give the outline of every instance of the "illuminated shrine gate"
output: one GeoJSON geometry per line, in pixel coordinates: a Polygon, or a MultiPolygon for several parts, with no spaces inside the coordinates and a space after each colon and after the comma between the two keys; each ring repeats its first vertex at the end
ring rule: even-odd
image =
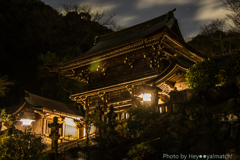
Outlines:
{"type": "Polygon", "coordinates": [[[186,89],[187,87],[184,77],[186,70],[194,64],[204,59],[204,56],[186,44],[179,29],[177,21],[173,14],[173,10],[161,16],[137,25],[124,29],[120,31],[96,37],[94,46],[87,52],[80,55],[72,60],[57,64],[50,64],[46,65],[50,72],[55,72],[61,75],[68,77],[77,81],[87,83],[87,91],[70,95],[70,99],[84,106],[86,115],[96,109],[96,103],[100,104],[104,109],[104,113],[108,112],[110,104],[114,106],[114,111],[119,114],[118,118],[127,118],[126,110],[142,101],[141,95],[153,91],[154,87],[158,89],[153,92],[151,98],[154,103],[162,103],[167,101],[168,93],[175,88],[179,90],[186,89]]]}

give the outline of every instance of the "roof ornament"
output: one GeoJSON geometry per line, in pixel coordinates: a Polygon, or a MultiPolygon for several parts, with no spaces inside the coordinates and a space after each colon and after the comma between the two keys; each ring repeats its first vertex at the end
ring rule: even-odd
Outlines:
{"type": "Polygon", "coordinates": [[[177,10],[176,9],[175,7],[173,10],[168,12],[166,15],[165,21],[167,22],[171,19],[170,18],[174,17],[174,16],[173,12],[177,10]]]}
{"type": "Polygon", "coordinates": [[[97,94],[104,102],[104,98],[105,92],[101,91],[98,91],[97,94]]]}
{"type": "Polygon", "coordinates": [[[134,85],[130,84],[131,85],[126,85],[125,87],[131,95],[132,93],[133,95],[133,91],[134,85]]]}
{"type": "Polygon", "coordinates": [[[132,69],[134,66],[134,60],[131,56],[131,58],[127,58],[127,56],[124,60],[125,65],[127,63],[132,69]]]}
{"type": "Polygon", "coordinates": [[[84,110],[86,106],[87,96],[82,96],[84,95],[80,96],[74,99],[75,98],[71,99],[76,101],[76,103],[80,103],[84,108],[84,110]]]}

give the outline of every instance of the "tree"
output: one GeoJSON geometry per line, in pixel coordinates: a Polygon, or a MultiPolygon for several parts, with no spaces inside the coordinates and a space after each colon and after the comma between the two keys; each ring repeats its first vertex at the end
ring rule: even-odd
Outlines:
{"type": "Polygon", "coordinates": [[[195,37],[191,38],[191,40],[188,40],[188,44],[190,45],[203,54],[209,57],[214,57],[219,56],[230,55],[236,53],[239,45],[240,38],[240,31],[239,33],[240,25],[239,26],[240,18],[240,1],[238,0],[223,0],[223,7],[231,12],[232,13],[228,14],[226,18],[222,19],[218,19],[212,20],[209,24],[203,25],[200,28],[200,33],[195,37]],[[227,23],[229,20],[233,22],[235,26],[229,27],[228,23],[227,23]]]}
{"type": "Polygon", "coordinates": [[[218,31],[223,32],[224,32],[226,26],[225,21],[224,19],[214,19],[216,20],[212,20],[210,24],[206,25],[202,25],[200,28],[200,34],[203,35],[208,35],[213,34],[218,31]]]}
{"type": "Polygon", "coordinates": [[[137,145],[132,147],[132,149],[130,149],[127,155],[128,155],[128,158],[124,158],[123,160],[141,160],[147,157],[148,155],[153,153],[154,152],[153,150],[148,144],[140,143],[141,144],[137,144],[137,145]]]}
{"type": "Polygon", "coordinates": [[[234,24],[234,28],[238,29],[239,32],[240,28],[240,0],[223,0],[223,6],[226,10],[230,11],[230,14],[227,14],[227,16],[234,24]]]}
{"type": "MultiPolygon", "coordinates": [[[[68,97],[71,93],[82,91],[85,87],[84,85],[80,86],[77,82],[65,77],[59,77],[58,75],[49,73],[47,69],[46,70],[43,63],[60,62],[65,61],[76,57],[89,50],[93,45],[95,36],[112,32],[111,30],[97,22],[96,22],[101,16],[93,21],[87,18],[87,14],[80,14],[74,12],[70,12],[65,15],[61,14],[49,6],[38,0],[20,0],[16,1],[12,0],[1,0],[0,3],[0,53],[1,51],[0,58],[2,63],[0,65],[1,71],[0,75],[9,75],[9,81],[16,81],[14,86],[4,98],[0,98],[0,104],[6,107],[9,106],[17,105],[24,96],[24,90],[28,91],[41,96],[67,103],[71,102],[68,97]],[[55,57],[50,55],[55,53],[55,57]]],[[[100,16],[100,10],[98,14],[100,16]]]]}
{"type": "Polygon", "coordinates": [[[107,15],[108,11],[104,9],[99,9],[97,8],[93,9],[91,5],[80,5],[76,4],[70,5],[63,4],[62,6],[64,9],[64,14],[72,13],[73,12],[78,13],[81,17],[83,19],[89,20],[93,22],[99,23],[100,25],[105,26],[114,31],[118,31],[123,29],[126,28],[122,26],[117,24],[113,19],[113,18],[115,15],[116,14],[111,15],[107,15]]]}
{"type": "Polygon", "coordinates": [[[194,89],[198,88],[202,86],[215,86],[215,85],[220,83],[221,81],[221,77],[219,71],[219,70],[215,61],[211,59],[207,59],[209,60],[204,60],[195,64],[189,69],[187,71],[185,77],[187,84],[188,82],[189,87],[194,89]]]}
{"type": "Polygon", "coordinates": [[[8,76],[5,75],[5,76],[0,77],[0,97],[3,97],[7,94],[5,93],[9,91],[9,90],[8,86],[13,85],[14,85],[14,82],[12,82],[8,81],[8,76]]]}
{"type": "Polygon", "coordinates": [[[226,25],[226,21],[223,19],[216,19],[211,21],[211,23],[204,25],[201,26],[200,33],[195,37],[191,39],[191,40],[187,43],[199,51],[203,54],[209,57],[213,57],[220,56],[228,55],[234,53],[236,48],[237,48],[238,42],[239,37],[237,36],[238,34],[229,29],[226,25]]]}
{"type": "Polygon", "coordinates": [[[41,142],[41,138],[36,138],[35,136],[19,134],[16,134],[2,139],[0,145],[0,160],[22,160],[39,159],[42,153],[42,150],[47,146],[41,142]]]}

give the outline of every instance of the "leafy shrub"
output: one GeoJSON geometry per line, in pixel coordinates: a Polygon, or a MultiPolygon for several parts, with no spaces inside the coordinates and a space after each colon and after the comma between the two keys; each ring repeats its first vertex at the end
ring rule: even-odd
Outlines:
{"type": "Polygon", "coordinates": [[[204,60],[195,64],[189,69],[187,71],[185,77],[186,80],[189,85],[189,88],[198,88],[201,86],[213,86],[222,82],[222,77],[217,66],[217,65],[214,60],[210,59],[206,59],[208,60],[204,60]]]}
{"type": "Polygon", "coordinates": [[[9,120],[10,114],[7,114],[5,109],[0,109],[0,117],[3,122],[8,122],[9,120]]]}
{"type": "Polygon", "coordinates": [[[135,108],[128,110],[128,112],[131,116],[132,114],[132,118],[128,120],[127,126],[128,130],[132,137],[137,137],[141,136],[148,135],[152,132],[154,132],[156,126],[166,120],[167,115],[165,114],[161,114],[160,116],[158,111],[156,111],[156,108],[152,106],[143,105],[139,105],[135,108]]]}
{"type": "Polygon", "coordinates": [[[128,155],[128,158],[124,159],[125,160],[143,160],[141,159],[148,157],[146,156],[154,152],[152,148],[150,146],[143,143],[142,143],[140,144],[139,144],[135,146],[130,150],[129,151],[127,155],[128,155]]]}
{"type": "Polygon", "coordinates": [[[43,149],[45,148],[45,144],[41,143],[41,138],[34,137],[36,136],[28,135],[17,134],[15,135],[14,135],[1,139],[0,144],[0,160],[22,160],[37,159],[39,158],[41,154],[43,149]]]}

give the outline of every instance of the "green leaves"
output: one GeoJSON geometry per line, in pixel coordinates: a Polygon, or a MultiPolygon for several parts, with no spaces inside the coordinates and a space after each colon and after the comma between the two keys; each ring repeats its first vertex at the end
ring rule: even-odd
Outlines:
{"type": "MultiPolygon", "coordinates": [[[[7,114],[5,110],[6,109],[2,109],[2,111],[0,108],[1,117],[0,118],[1,118],[3,122],[8,122],[9,120],[10,114],[7,114]]],[[[1,122],[0,121],[0,123],[1,123],[1,122]]]]}
{"type": "Polygon", "coordinates": [[[8,76],[3,76],[1,77],[0,78],[0,97],[4,97],[6,94],[6,92],[10,91],[9,90],[8,86],[13,85],[14,85],[14,82],[12,82],[8,81],[8,76]]]}
{"type": "Polygon", "coordinates": [[[190,69],[187,70],[185,77],[186,80],[189,85],[190,88],[198,88],[201,86],[214,86],[217,84],[222,84],[222,85],[232,79],[232,80],[236,80],[235,79],[238,74],[240,74],[240,49],[238,52],[232,55],[232,60],[230,64],[223,69],[221,70],[219,70],[215,61],[211,59],[205,60],[203,60],[203,61],[193,65],[190,69]]]}
{"type": "Polygon", "coordinates": [[[206,60],[204,60],[195,64],[189,69],[187,71],[185,77],[186,80],[189,85],[190,88],[198,88],[201,86],[211,86],[217,84],[218,84],[222,81],[221,78],[217,65],[214,60],[210,59],[206,60]]]}
{"type": "Polygon", "coordinates": [[[1,139],[0,148],[0,160],[24,160],[37,159],[39,158],[41,154],[43,149],[46,147],[45,144],[41,143],[41,138],[37,138],[33,136],[29,135],[28,135],[16,134],[18,135],[14,135],[1,139]]]}
{"type": "Polygon", "coordinates": [[[129,151],[127,155],[128,155],[128,158],[124,159],[125,160],[142,160],[145,156],[145,159],[147,155],[152,153],[154,152],[152,148],[148,145],[143,143],[141,143],[135,146],[131,149],[129,151]]]}
{"type": "Polygon", "coordinates": [[[128,124],[127,126],[131,135],[142,136],[149,135],[156,126],[161,123],[165,120],[165,116],[164,114],[160,115],[159,112],[157,112],[155,107],[152,106],[140,105],[135,108],[129,110],[128,113],[134,118],[129,119],[128,124]]]}

